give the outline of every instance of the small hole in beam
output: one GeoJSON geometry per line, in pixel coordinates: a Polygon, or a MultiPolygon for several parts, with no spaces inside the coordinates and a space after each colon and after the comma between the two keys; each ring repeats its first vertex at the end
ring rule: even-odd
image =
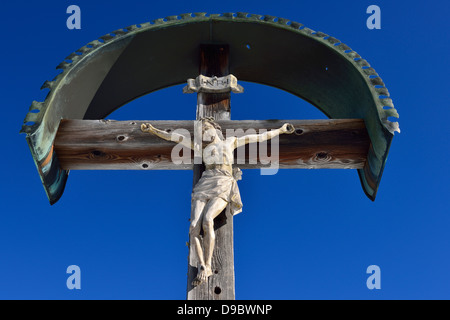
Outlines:
{"type": "Polygon", "coordinates": [[[221,288],[219,287],[215,287],[214,289],[214,293],[217,294],[217,295],[221,293],[221,288]]]}
{"type": "Polygon", "coordinates": [[[91,152],[92,155],[96,157],[100,157],[104,155],[104,154],[103,152],[98,150],[95,150],[91,152]]]}
{"type": "Polygon", "coordinates": [[[121,135],[117,137],[118,142],[119,141],[121,141],[125,140],[125,136],[121,135]]]}
{"type": "Polygon", "coordinates": [[[220,272],[217,270],[215,270],[214,273],[217,274],[220,272]]]}
{"type": "Polygon", "coordinates": [[[296,135],[300,135],[303,134],[304,131],[301,129],[296,129],[295,132],[296,135]]]}
{"type": "Polygon", "coordinates": [[[143,165],[142,163],[142,168],[146,169],[147,167],[148,169],[149,165],[145,163],[143,165]]]}
{"type": "Polygon", "coordinates": [[[327,158],[327,153],[325,152],[320,152],[316,154],[316,157],[319,159],[323,159],[327,158]]]}

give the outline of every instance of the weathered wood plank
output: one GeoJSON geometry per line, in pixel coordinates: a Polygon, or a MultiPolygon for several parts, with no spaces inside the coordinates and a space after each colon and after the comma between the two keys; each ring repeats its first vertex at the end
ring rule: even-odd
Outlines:
{"type": "MultiPolygon", "coordinates": [[[[233,218],[228,207],[214,219],[215,244],[212,259],[212,265],[213,275],[209,277],[207,283],[194,287],[192,286],[192,282],[197,275],[197,268],[198,260],[196,256],[192,254],[194,250],[191,245],[189,256],[187,295],[187,300],[235,300],[234,260],[233,237],[233,218]]],[[[229,45],[210,45],[202,45],[200,49],[200,58],[199,73],[205,76],[214,76],[221,77],[229,74],[229,45]]],[[[206,93],[200,92],[197,97],[197,104],[196,119],[198,120],[203,117],[211,117],[217,120],[230,120],[230,93],[206,93]]],[[[193,185],[195,186],[205,169],[204,164],[194,164],[193,171],[193,185]]]]}
{"type": "MultiPolygon", "coordinates": [[[[141,132],[140,127],[142,123],[151,122],[155,127],[165,130],[185,129],[193,139],[193,131],[194,121],[115,121],[93,120],[62,120],[59,127],[55,141],[54,149],[63,169],[70,170],[131,170],[156,170],[160,169],[181,170],[192,170],[194,161],[192,152],[189,158],[191,163],[176,164],[172,162],[171,152],[176,144],[159,138],[150,134],[141,132]]],[[[296,129],[295,134],[279,136],[279,168],[335,168],[358,169],[363,168],[367,157],[370,141],[363,121],[358,119],[340,119],[338,120],[267,120],[241,121],[219,120],[225,138],[227,134],[241,135],[245,133],[258,132],[262,129],[276,129],[286,122],[292,123],[296,129]]],[[[261,148],[255,149],[255,145],[247,145],[244,152],[238,149],[235,153],[235,164],[242,169],[268,167],[272,164],[261,164],[261,154],[271,154],[271,140],[267,144],[267,153],[263,153],[261,148]],[[250,151],[255,151],[257,158],[251,157],[250,151]]]]}

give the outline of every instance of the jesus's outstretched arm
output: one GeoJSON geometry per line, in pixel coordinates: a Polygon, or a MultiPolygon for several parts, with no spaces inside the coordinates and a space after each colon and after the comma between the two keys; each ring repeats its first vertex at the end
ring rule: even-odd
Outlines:
{"type": "Polygon", "coordinates": [[[141,131],[146,132],[152,133],[161,138],[165,140],[174,142],[179,143],[188,148],[193,149],[194,149],[193,143],[192,140],[184,135],[180,134],[176,132],[172,132],[170,133],[166,131],[158,129],[154,127],[151,124],[147,123],[141,125],[141,131]]]}
{"type": "Polygon", "coordinates": [[[237,148],[246,144],[258,142],[262,142],[273,138],[281,134],[285,134],[286,133],[290,134],[294,132],[295,129],[293,125],[288,123],[285,123],[281,128],[268,131],[265,132],[260,134],[251,134],[236,138],[235,144],[235,148],[237,148]]]}

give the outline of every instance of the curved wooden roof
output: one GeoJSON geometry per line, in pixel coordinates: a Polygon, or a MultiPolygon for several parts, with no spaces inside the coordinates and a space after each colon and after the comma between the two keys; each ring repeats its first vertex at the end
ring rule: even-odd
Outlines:
{"type": "Polygon", "coordinates": [[[89,43],[69,56],[57,68],[64,70],[54,80],[44,82],[43,88],[49,88],[50,92],[44,102],[33,102],[25,119],[21,132],[26,133],[28,142],[50,202],[55,203],[62,195],[68,172],[60,169],[52,147],[60,119],[101,119],[133,99],[160,89],[183,83],[189,78],[195,78],[198,74],[199,45],[205,43],[224,43],[229,45],[230,51],[229,71],[240,80],[258,83],[279,88],[310,102],[332,119],[357,118],[364,119],[371,141],[367,165],[358,171],[364,191],[374,201],[394,132],[399,131],[398,123],[389,121],[388,117],[399,117],[382,80],[372,67],[354,51],[338,40],[321,32],[316,32],[298,23],[280,18],[242,13],[213,14],[197,13],[169,17],[117,30],[89,43]]]}

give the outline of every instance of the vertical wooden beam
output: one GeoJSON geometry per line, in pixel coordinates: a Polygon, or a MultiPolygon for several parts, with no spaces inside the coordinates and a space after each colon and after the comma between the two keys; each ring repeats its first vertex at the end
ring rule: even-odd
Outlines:
{"type": "MultiPolygon", "coordinates": [[[[234,261],[233,238],[233,218],[228,207],[214,220],[214,226],[216,237],[212,265],[213,275],[209,277],[208,282],[195,287],[192,286],[192,282],[197,274],[197,267],[198,263],[197,259],[193,253],[194,249],[192,248],[193,240],[190,239],[189,262],[188,274],[187,295],[187,300],[235,300],[234,261]]],[[[214,76],[221,77],[229,74],[229,49],[228,45],[219,45],[207,44],[200,47],[200,61],[199,70],[200,74],[211,77],[214,76]]],[[[197,120],[203,117],[212,117],[216,120],[230,120],[230,93],[215,94],[207,93],[198,93],[197,100],[197,112],[196,116],[197,120]]],[[[204,164],[195,164],[193,171],[193,186],[197,183],[201,176],[204,170],[204,164]]]]}
{"type": "MultiPolygon", "coordinates": [[[[229,49],[228,45],[202,45],[200,49],[200,62],[199,73],[205,76],[211,77],[215,76],[220,77],[225,76],[229,74],[229,49]]],[[[200,92],[198,95],[197,104],[197,112],[196,116],[197,120],[203,117],[212,117],[216,120],[230,120],[230,93],[204,93],[200,92]]]]}

